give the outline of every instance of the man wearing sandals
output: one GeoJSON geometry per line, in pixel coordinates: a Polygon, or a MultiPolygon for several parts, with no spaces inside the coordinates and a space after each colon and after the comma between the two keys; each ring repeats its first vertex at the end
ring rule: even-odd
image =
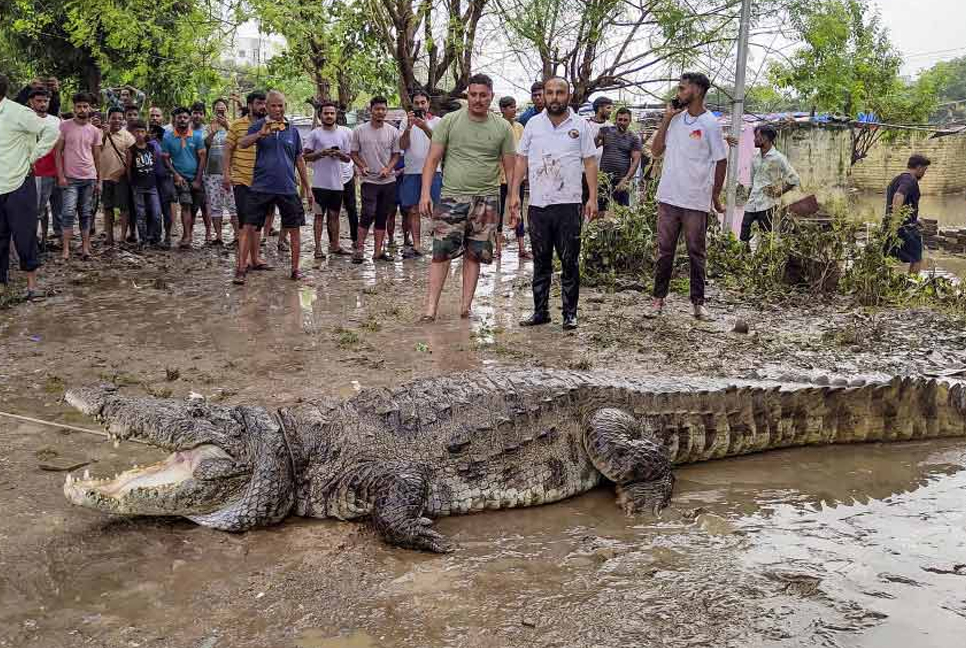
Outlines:
{"type": "MultiPolygon", "coordinates": [[[[287,232],[290,236],[291,254],[291,279],[297,281],[303,277],[299,267],[300,245],[300,227],[305,224],[305,215],[296,180],[296,170],[304,194],[311,210],[314,201],[303,156],[303,144],[298,130],[285,117],[285,96],[279,91],[270,91],[267,96],[268,116],[252,124],[248,130],[248,134],[238,142],[239,148],[246,149],[256,145],[256,154],[252,187],[246,200],[245,225],[261,228],[269,210],[278,209],[281,219],[280,241],[287,232]]],[[[235,283],[244,283],[244,273],[236,272],[235,283]]]]}
{"type": "Polygon", "coordinates": [[[432,218],[433,252],[425,312],[421,321],[430,322],[435,320],[440,296],[453,259],[463,256],[461,318],[469,317],[480,271],[480,264],[492,263],[497,228],[499,220],[500,184],[499,170],[502,165],[508,179],[512,181],[515,164],[515,148],[513,134],[509,124],[504,118],[488,111],[493,99],[493,81],[484,74],[475,74],[469,78],[466,108],[449,114],[433,129],[432,144],[423,169],[420,208],[421,213],[432,218]],[[439,162],[443,162],[443,186],[441,202],[433,208],[432,185],[439,162]]]}

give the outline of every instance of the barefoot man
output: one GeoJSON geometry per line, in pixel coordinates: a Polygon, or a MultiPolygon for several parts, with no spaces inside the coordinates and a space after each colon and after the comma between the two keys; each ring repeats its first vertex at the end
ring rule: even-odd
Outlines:
{"type": "Polygon", "coordinates": [[[502,164],[507,178],[512,181],[515,163],[515,149],[512,131],[507,120],[488,111],[493,98],[492,80],[484,74],[475,74],[469,80],[466,108],[449,114],[433,129],[432,143],[423,169],[420,208],[421,213],[432,217],[433,253],[425,312],[422,321],[435,321],[440,296],[453,259],[464,256],[462,286],[461,317],[468,318],[480,271],[480,263],[492,263],[500,197],[500,168],[502,164]],[[443,180],[442,201],[433,210],[432,185],[437,166],[443,161],[443,180]]]}

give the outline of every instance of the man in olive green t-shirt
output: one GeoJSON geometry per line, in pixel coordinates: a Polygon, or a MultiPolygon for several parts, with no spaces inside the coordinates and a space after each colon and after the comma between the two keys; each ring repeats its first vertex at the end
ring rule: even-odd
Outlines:
{"type": "Polygon", "coordinates": [[[446,115],[433,131],[431,147],[423,168],[420,213],[432,218],[433,239],[433,253],[424,322],[435,321],[440,296],[453,259],[464,255],[461,309],[461,317],[468,318],[480,271],[480,263],[491,263],[499,215],[500,167],[502,163],[508,182],[512,180],[515,163],[515,143],[508,121],[488,110],[493,98],[492,80],[486,75],[476,74],[469,79],[466,108],[446,115]],[[431,192],[433,178],[440,161],[443,165],[442,201],[434,209],[431,192]]]}

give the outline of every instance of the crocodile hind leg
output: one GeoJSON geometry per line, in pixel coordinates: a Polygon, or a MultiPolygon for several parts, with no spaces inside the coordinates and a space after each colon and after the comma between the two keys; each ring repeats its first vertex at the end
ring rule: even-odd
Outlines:
{"type": "Polygon", "coordinates": [[[430,477],[425,469],[417,465],[405,465],[393,464],[391,468],[375,479],[373,484],[375,496],[371,514],[371,520],[376,530],[387,543],[406,548],[448,554],[454,547],[450,540],[431,528],[432,520],[423,516],[429,493],[430,477]]]}
{"type": "Polygon", "coordinates": [[[657,513],[670,503],[674,480],[670,462],[662,445],[655,439],[642,433],[641,426],[635,417],[624,410],[613,408],[605,408],[598,411],[590,418],[585,436],[585,447],[596,468],[608,479],[616,484],[617,502],[628,515],[644,511],[657,513]]]}

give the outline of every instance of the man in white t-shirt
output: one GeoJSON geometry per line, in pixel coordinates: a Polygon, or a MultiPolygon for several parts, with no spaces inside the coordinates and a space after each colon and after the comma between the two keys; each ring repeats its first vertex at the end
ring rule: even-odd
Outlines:
{"type": "Polygon", "coordinates": [[[708,314],[704,306],[705,285],[706,234],[708,213],[712,208],[719,213],[724,211],[720,199],[727,169],[727,146],[722,130],[715,117],[705,108],[704,99],[711,82],[703,73],[686,73],[681,76],[676,97],[667,107],[662,121],[652,141],[652,153],[656,156],[664,155],[663,170],[657,193],[658,207],[658,259],[655,270],[654,291],[654,309],[658,314],[662,311],[668,291],[678,239],[683,228],[690,264],[690,297],[695,318],[706,319],[708,314]]]}
{"type": "MultiPolygon", "coordinates": [[[[411,236],[411,242],[404,246],[402,257],[407,258],[422,256],[421,245],[421,230],[419,206],[423,166],[430,149],[433,130],[442,119],[429,113],[430,97],[423,91],[417,91],[412,97],[413,110],[407,113],[400,138],[400,147],[404,153],[405,166],[400,191],[400,203],[405,215],[403,225],[404,237],[408,231],[411,236]]],[[[439,203],[442,186],[441,167],[437,167],[431,188],[432,201],[434,205],[439,203]]]]}
{"type": "Polygon", "coordinates": [[[514,228],[519,218],[520,206],[520,189],[524,176],[528,176],[530,191],[528,216],[534,261],[533,287],[534,311],[531,317],[521,322],[521,326],[534,326],[550,323],[549,300],[554,254],[555,249],[562,265],[561,285],[563,328],[569,330],[577,327],[577,306],[579,294],[579,258],[582,218],[592,219],[597,216],[597,168],[595,139],[587,122],[569,108],[571,95],[569,83],[564,78],[554,77],[544,83],[545,110],[528,120],[518,147],[516,166],[510,190],[510,229],[514,228]],[[589,194],[583,201],[580,179],[586,175],[589,194]]]}
{"type": "Polygon", "coordinates": [[[322,248],[321,241],[324,218],[329,238],[329,253],[339,255],[351,254],[342,248],[339,241],[339,223],[344,191],[343,168],[346,163],[352,163],[349,154],[351,147],[351,132],[336,125],[338,111],[336,105],[330,101],[320,103],[321,126],[311,131],[305,140],[304,149],[304,159],[313,166],[312,192],[318,209],[314,219],[315,259],[322,259],[326,256],[322,248]]]}

